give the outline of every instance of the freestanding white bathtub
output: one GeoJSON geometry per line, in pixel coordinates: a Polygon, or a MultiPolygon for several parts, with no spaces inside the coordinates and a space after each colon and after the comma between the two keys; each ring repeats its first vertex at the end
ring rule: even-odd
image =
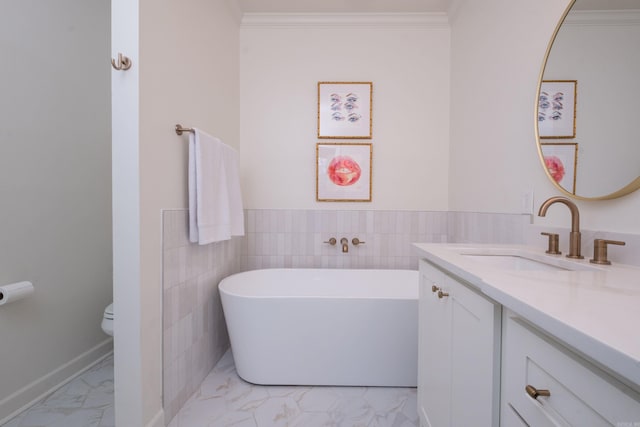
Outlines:
{"type": "Polygon", "coordinates": [[[221,281],[219,287],[237,372],[246,381],[257,384],[285,385],[397,386],[415,387],[417,383],[418,301],[418,271],[403,270],[269,269],[244,272],[230,276],[221,281]]]}

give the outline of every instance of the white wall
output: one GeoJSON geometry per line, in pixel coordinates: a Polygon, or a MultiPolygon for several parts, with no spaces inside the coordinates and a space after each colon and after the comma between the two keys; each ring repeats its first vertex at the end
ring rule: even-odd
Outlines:
{"type": "Polygon", "coordinates": [[[112,0],[111,57],[116,58],[120,52],[132,60],[132,67],[126,71],[112,71],[112,152],[113,252],[114,342],[114,377],[116,425],[144,425],[141,405],[143,377],[141,373],[141,354],[140,337],[142,333],[140,326],[142,315],[140,311],[140,196],[139,173],[139,79],[138,29],[139,1],[112,0]]]}
{"type": "Polygon", "coordinates": [[[309,209],[446,210],[448,193],[449,33],[445,17],[431,16],[421,24],[399,26],[394,24],[362,25],[366,18],[347,16],[338,24],[334,16],[320,16],[311,22],[298,16],[274,18],[265,23],[254,17],[245,18],[241,34],[241,98],[241,174],[245,208],[309,209]],[[317,85],[318,81],[373,81],[373,139],[352,142],[373,142],[373,194],[371,203],[318,203],[315,199],[315,151],[317,142],[347,142],[347,140],[317,140],[317,85]]]}
{"type": "Polygon", "coordinates": [[[0,285],[26,280],[34,284],[35,294],[24,300],[0,307],[0,421],[111,350],[111,340],[100,329],[103,310],[112,301],[111,245],[110,124],[109,70],[107,60],[109,53],[109,5],[102,0],[63,0],[53,3],[30,0],[3,1],[0,17],[0,54],[3,59],[0,86],[0,285]]]}
{"type": "Polygon", "coordinates": [[[121,12],[114,15],[114,51],[118,49],[116,41],[132,56],[134,68],[121,74],[135,80],[139,72],[139,88],[124,81],[119,94],[114,82],[114,137],[116,133],[115,116],[139,102],[139,111],[119,115],[121,129],[127,134],[123,140],[114,140],[114,146],[121,150],[117,166],[114,159],[114,194],[117,178],[120,191],[134,193],[120,206],[124,210],[118,230],[133,228],[131,235],[139,234],[139,245],[132,239],[133,248],[128,248],[123,240],[119,248],[124,252],[133,251],[134,263],[122,256],[113,264],[117,271],[123,266],[123,274],[115,284],[115,306],[126,312],[122,314],[131,324],[120,323],[116,313],[116,421],[118,425],[159,425],[163,422],[162,407],[162,282],[161,209],[187,207],[187,135],[177,136],[173,130],[176,122],[188,127],[198,127],[221,138],[232,146],[239,146],[238,18],[226,0],[191,0],[182,2],[141,0],[138,8],[125,0],[113,0],[111,4],[121,12]],[[134,189],[127,189],[125,180],[129,175],[134,189]],[[130,27],[122,27],[131,17],[135,20],[130,27]],[[120,38],[115,34],[127,30],[127,35],[120,38]],[[123,331],[125,338],[118,337],[118,330],[123,331]],[[136,270],[135,258],[140,259],[136,270]]]}
{"type": "MultiPolygon", "coordinates": [[[[447,28],[397,29],[330,25],[283,29],[280,25],[244,27],[238,45],[238,28],[224,1],[192,0],[178,4],[144,0],[140,7],[140,56],[134,46],[132,56],[140,74],[139,142],[140,164],[126,167],[140,167],[139,201],[140,263],[140,277],[128,277],[116,284],[116,299],[134,297],[126,305],[124,316],[136,322],[127,337],[141,336],[136,348],[119,348],[116,337],[116,352],[137,377],[132,379],[141,392],[117,395],[116,421],[129,421],[126,410],[141,416],[144,425],[159,421],[161,414],[161,278],[160,209],[186,207],[186,136],[178,137],[172,132],[175,122],[202,128],[222,137],[226,142],[240,148],[245,206],[251,209],[334,209],[453,210],[509,213],[522,211],[522,192],[535,190],[537,204],[556,192],[539,165],[533,131],[536,84],[548,39],[568,1],[459,0],[450,35],[447,28]],[[318,204],[315,200],[316,82],[358,80],[374,82],[374,202],[359,204],[318,204]],[[451,128],[449,124],[449,99],[451,103],[451,128]],[[122,402],[130,394],[133,402],[122,402]]],[[[580,203],[585,226],[633,231],[638,229],[631,214],[640,205],[640,194],[609,202],[580,203]]],[[[120,387],[125,388],[128,380],[122,371],[120,387]]],[[[559,209],[556,220],[568,225],[559,209]]]]}
{"type": "MultiPolygon", "coordinates": [[[[452,20],[452,81],[450,210],[515,213],[522,211],[522,195],[533,188],[535,195],[535,211],[546,198],[559,193],[548,180],[539,162],[534,135],[534,112],[536,89],[543,59],[551,34],[569,1],[546,0],[530,1],[487,0],[483,2],[460,0],[452,20]]],[[[640,203],[640,193],[636,192],[621,199],[609,201],[577,201],[581,211],[581,224],[586,228],[635,233],[640,232],[640,224],[636,218],[640,203]]],[[[536,223],[569,226],[568,210],[554,207],[545,218],[533,217],[536,223]]]]}
{"type": "Polygon", "coordinates": [[[522,212],[522,194],[546,179],[538,159],[534,134],[534,106],[537,81],[543,56],[550,36],[560,15],[566,5],[566,1],[546,1],[542,2],[489,0],[481,2],[461,0],[452,17],[452,86],[450,204],[451,210],[498,212],[522,212]]]}

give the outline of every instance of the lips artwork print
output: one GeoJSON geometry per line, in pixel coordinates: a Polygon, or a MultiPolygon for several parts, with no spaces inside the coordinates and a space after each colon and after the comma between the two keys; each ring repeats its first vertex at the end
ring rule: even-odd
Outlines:
{"type": "Polygon", "coordinates": [[[550,176],[561,188],[570,193],[575,194],[576,188],[576,179],[578,147],[578,143],[561,143],[541,143],[542,158],[545,166],[550,176]]]}
{"type": "Polygon", "coordinates": [[[371,201],[371,172],[372,144],[367,143],[359,144],[337,143],[317,143],[316,182],[316,201],[371,201]]]}
{"type": "Polygon", "coordinates": [[[564,165],[561,159],[556,156],[545,156],[544,159],[545,164],[551,176],[555,182],[560,183],[565,175],[565,170],[564,165]]]}
{"type": "Polygon", "coordinates": [[[318,138],[324,139],[337,138],[368,139],[372,138],[372,121],[371,117],[372,109],[372,82],[318,82],[318,138]]]}
{"type": "Polygon", "coordinates": [[[357,161],[348,156],[336,156],[331,160],[327,169],[327,174],[331,182],[339,186],[349,186],[357,183],[361,175],[361,169],[357,161]]]}

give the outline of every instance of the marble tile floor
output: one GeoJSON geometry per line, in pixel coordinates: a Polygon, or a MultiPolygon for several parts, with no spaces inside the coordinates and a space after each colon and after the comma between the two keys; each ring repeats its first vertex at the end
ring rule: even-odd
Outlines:
{"type": "MultiPolygon", "coordinates": [[[[360,427],[418,427],[416,388],[277,386],[259,386],[245,382],[237,375],[231,352],[228,351],[204,380],[197,392],[190,398],[169,425],[169,427],[360,427]]],[[[113,356],[110,356],[1,427],[114,427],[113,386],[113,356]]]]}
{"type": "Polygon", "coordinates": [[[114,415],[113,355],[110,355],[65,385],[3,425],[2,427],[111,427],[115,426],[114,415]]]}
{"type": "Polygon", "coordinates": [[[245,382],[237,375],[231,352],[227,351],[223,357],[205,379],[198,390],[186,403],[170,423],[168,427],[328,427],[418,427],[416,388],[356,387],[266,386],[258,386],[245,382]]]}

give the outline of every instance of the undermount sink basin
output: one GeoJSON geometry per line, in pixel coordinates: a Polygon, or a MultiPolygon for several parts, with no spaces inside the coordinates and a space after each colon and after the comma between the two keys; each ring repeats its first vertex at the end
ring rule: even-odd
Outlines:
{"type": "Polygon", "coordinates": [[[548,271],[568,271],[573,269],[569,268],[515,255],[472,254],[461,254],[465,257],[481,263],[484,265],[494,268],[508,270],[525,270],[548,271]]]}
{"type": "Polygon", "coordinates": [[[586,260],[575,260],[569,259],[563,256],[555,256],[542,253],[534,253],[530,251],[518,248],[480,247],[468,247],[464,248],[459,248],[455,251],[464,258],[472,260],[476,263],[498,270],[513,271],[594,271],[601,270],[596,266],[583,262],[586,260]]]}

